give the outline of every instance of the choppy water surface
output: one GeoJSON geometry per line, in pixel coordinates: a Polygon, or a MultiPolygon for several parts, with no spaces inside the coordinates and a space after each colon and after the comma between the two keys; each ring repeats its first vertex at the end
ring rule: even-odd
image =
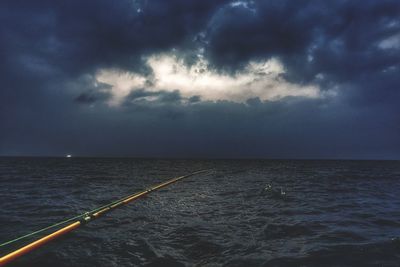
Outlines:
{"type": "Polygon", "coordinates": [[[236,266],[400,266],[400,173],[400,161],[316,161],[226,160],[203,161],[195,160],[164,160],[61,158],[1,158],[0,166],[0,242],[5,241],[91,209],[170,178],[206,168],[214,168],[215,172],[208,175],[201,174],[187,179],[114,211],[18,260],[11,266],[236,266]]]}

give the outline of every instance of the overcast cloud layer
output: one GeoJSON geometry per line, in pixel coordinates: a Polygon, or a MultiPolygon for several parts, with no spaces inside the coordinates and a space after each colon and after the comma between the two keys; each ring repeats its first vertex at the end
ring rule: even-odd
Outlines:
{"type": "Polygon", "coordinates": [[[400,159],[400,2],[396,0],[356,1],[284,1],[191,1],[187,0],[111,1],[106,0],[80,1],[5,1],[0,2],[0,155],[46,155],[164,157],[259,158],[331,158],[400,159]]]}

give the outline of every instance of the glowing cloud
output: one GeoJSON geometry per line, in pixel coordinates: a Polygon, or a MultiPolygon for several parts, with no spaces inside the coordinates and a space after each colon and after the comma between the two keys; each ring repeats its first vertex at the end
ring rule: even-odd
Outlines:
{"type": "Polygon", "coordinates": [[[146,62],[152,71],[152,75],[147,77],[137,73],[122,71],[114,69],[102,69],[96,75],[96,81],[111,85],[113,97],[110,103],[112,105],[117,105],[131,92],[137,90],[145,90],[150,92],[163,91],[172,92],[178,90],[183,97],[200,96],[202,100],[214,101],[221,100],[227,100],[237,102],[244,102],[250,98],[258,97],[262,100],[277,100],[289,96],[298,96],[310,98],[316,98],[323,97],[318,87],[313,85],[309,86],[304,86],[290,83],[284,80],[281,75],[285,73],[283,65],[275,58],[264,61],[250,62],[243,71],[235,75],[217,73],[208,67],[208,62],[201,57],[194,65],[189,66],[184,63],[183,60],[172,54],[161,54],[148,57],[146,62]]]}

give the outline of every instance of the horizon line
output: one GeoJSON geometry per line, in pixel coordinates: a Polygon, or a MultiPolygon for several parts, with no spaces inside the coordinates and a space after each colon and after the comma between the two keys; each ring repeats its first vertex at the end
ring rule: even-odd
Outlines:
{"type": "Polygon", "coordinates": [[[66,156],[70,154],[64,155],[0,155],[0,158],[54,158],[77,159],[123,159],[121,158],[130,159],[155,160],[274,160],[313,161],[400,161],[400,159],[390,158],[333,158],[325,157],[317,158],[297,157],[291,158],[287,157],[278,157],[274,158],[262,157],[258,158],[254,157],[162,157],[140,156],[99,156],[81,155],[75,156],[71,154],[71,158],[66,156]]]}

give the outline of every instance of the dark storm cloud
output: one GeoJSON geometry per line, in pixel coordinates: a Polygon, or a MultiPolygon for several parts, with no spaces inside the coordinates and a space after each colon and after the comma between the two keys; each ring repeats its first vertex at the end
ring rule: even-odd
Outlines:
{"type": "Polygon", "coordinates": [[[318,12],[310,1],[258,1],[260,2],[245,1],[246,5],[227,6],[219,11],[219,13],[210,24],[207,33],[206,38],[208,42],[207,50],[212,61],[219,67],[233,68],[239,67],[251,59],[261,57],[269,57],[284,54],[291,55],[304,52],[304,51],[311,41],[314,29],[321,19],[314,14],[318,12]]]}
{"type": "MultiPolygon", "coordinates": [[[[267,57],[276,57],[282,59],[288,72],[284,75],[288,80],[301,83],[316,82],[321,85],[322,89],[342,83],[348,83],[360,89],[359,97],[364,98],[370,105],[370,99],[391,96],[399,96],[400,56],[399,49],[383,49],[378,45],[382,41],[400,33],[400,6],[399,1],[250,1],[248,5],[227,6],[219,11],[218,16],[209,25],[206,37],[208,54],[211,60],[217,68],[224,68],[229,71],[235,70],[245,65],[249,60],[267,57]]],[[[393,97],[387,97],[388,101],[392,101],[393,97]]]]}
{"type": "Polygon", "coordinates": [[[15,61],[17,55],[22,57],[26,54],[43,61],[41,65],[48,64],[53,67],[61,69],[71,75],[89,71],[99,66],[112,66],[141,69],[140,60],[143,55],[172,48],[180,45],[203,27],[209,18],[223,1],[138,1],[124,0],[115,2],[103,0],[94,0],[90,1],[65,1],[61,2],[51,1],[2,1],[1,15],[3,19],[2,35],[3,39],[2,45],[4,50],[9,51],[10,61],[15,61]]]}
{"type": "Polygon", "coordinates": [[[140,103],[145,104],[155,103],[160,104],[166,104],[181,103],[182,100],[184,100],[178,90],[175,90],[171,92],[169,91],[148,91],[144,89],[137,89],[139,90],[132,91],[125,99],[124,105],[127,106],[140,103]]]}
{"type": "Polygon", "coordinates": [[[67,153],[91,155],[238,157],[323,157],[400,158],[400,107],[397,102],[400,97],[400,1],[302,1],[191,1],[187,0],[175,1],[154,0],[150,1],[17,1],[0,2],[0,121],[0,155],[61,155],[67,153]],[[248,99],[246,103],[223,101],[211,102],[202,100],[201,96],[183,97],[178,87],[155,91],[144,89],[131,91],[120,106],[112,107],[107,104],[112,97],[112,85],[98,83],[95,78],[96,71],[109,68],[143,73],[147,79],[147,86],[152,87],[151,69],[143,62],[146,57],[154,54],[171,51],[185,59],[186,64],[194,64],[200,52],[210,64],[209,68],[219,72],[232,73],[239,72],[251,61],[279,58],[286,71],[283,75],[286,80],[301,85],[318,84],[322,90],[336,90],[337,96],[324,99],[311,99],[291,97],[265,102],[256,97],[248,99]]]}
{"type": "MultiPolygon", "coordinates": [[[[381,70],[384,65],[399,63],[398,52],[394,58],[392,53],[377,50],[377,42],[399,32],[400,28],[399,22],[400,6],[398,1],[264,1],[249,2],[253,4],[243,5],[227,6],[219,11],[218,15],[209,25],[205,39],[208,43],[207,48],[211,59],[217,66],[230,68],[239,67],[251,59],[275,56],[285,59],[297,58],[299,67],[306,66],[316,72],[325,71],[344,78],[348,75],[358,74],[376,68],[381,70]],[[314,60],[312,63],[307,61],[307,55],[313,56],[314,60]],[[391,27],[387,26],[391,22],[395,23],[391,27]],[[344,61],[351,59],[355,61],[344,61]]],[[[291,67],[297,62],[284,61],[291,67]]]]}
{"type": "Polygon", "coordinates": [[[74,98],[75,103],[86,104],[92,104],[96,102],[105,102],[111,99],[112,98],[111,89],[112,87],[109,85],[104,83],[94,82],[93,78],[91,77],[82,77],[79,81],[79,86],[78,91],[84,91],[74,98]]]}
{"type": "Polygon", "coordinates": [[[87,104],[91,104],[96,102],[99,101],[105,101],[110,99],[111,98],[111,94],[108,92],[91,91],[87,91],[87,92],[82,93],[74,99],[77,103],[87,104]]]}
{"type": "Polygon", "coordinates": [[[187,100],[191,103],[201,102],[199,101],[201,101],[201,97],[197,95],[191,97],[187,100]]]}

